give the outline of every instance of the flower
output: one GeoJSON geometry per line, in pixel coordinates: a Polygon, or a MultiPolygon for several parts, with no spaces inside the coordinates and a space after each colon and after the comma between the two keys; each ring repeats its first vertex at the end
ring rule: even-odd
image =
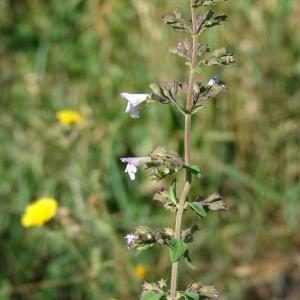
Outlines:
{"type": "Polygon", "coordinates": [[[213,76],[208,83],[208,86],[212,86],[216,84],[217,82],[217,77],[215,76],[213,76]]]}
{"type": "Polygon", "coordinates": [[[223,196],[218,193],[214,193],[206,198],[206,199],[201,200],[202,205],[209,210],[213,211],[222,210],[226,210],[229,208],[223,199],[223,196]]]}
{"type": "Polygon", "coordinates": [[[153,180],[160,180],[167,176],[179,171],[180,170],[185,166],[184,164],[184,160],[174,151],[170,151],[165,148],[165,147],[157,145],[149,154],[151,161],[146,163],[148,168],[152,168],[152,176],[153,180]]]}
{"type": "Polygon", "coordinates": [[[127,165],[125,169],[125,173],[129,173],[128,174],[131,180],[135,180],[136,177],[135,174],[137,171],[137,166],[148,161],[148,158],[146,157],[129,157],[127,158],[121,158],[121,161],[125,163],[127,163],[127,165]]]}
{"type": "Polygon", "coordinates": [[[135,242],[136,238],[135,234],[131,233],[129,235],[128,233],[125,237],[126,240],[127,238],[127,244],[129,248],[134,242],[135,242]]]}
{"type": "Polygon", "coordinates": [[[140,279],[144,279],[148,272],[149,271],[148,268],[142,265],[137,265],[134,269],[134,273],[137,278],[140,279]]]}
{"type": "Polygon", "coordinates": [[[123,98],[128,101],[127,107],[125,112],[129,114],[132,118],[139,118],[139,111],[138,106],[142,103],[148,99],[149,99],[152,97],[148,94],[132,94],[124,92],[123,92],[119,95],[123,98]]]}
{"type": "Polygon", "coordinates": [[[145,157],[135,157],[121,158],[121,161],[127,163],[125,171],[129,176],[131,180],[135,180],[136,176],[135,175],[137,171],[137,167],[141,164],[146,164],[146,167],[152,169],[152,178],[155,180],[160,180],[167,176],[179,171],[184,167],[184,160],[174,151],[168,151],[165,147],[161,146],[157,146],[145,157]]]}
{"type": "Polygon", "coordinates": [[[200,283],[192,283],[187,287],[186,291],[189,292],[195,293],[202,297],[201,298],[202,300],[203,296],[205,299],[214,299],[218,298],[219,293],[214,286],[210,285],[204,285],[200,283]]]}
{"type": "Polygon", "coordinates": [[[135,228],[134,232],[130,233],[125,236],[125,238],[127,241],[127,245],[129,249],[133,249],[138,251],[139,252],[153,246],[157,243],[156,238],[156,234],[158,233],[154,231],[150,228],[146,226],[139,226],[135,228]]]}
{"type": "Polygon", "coordinates": [[[73,110],[65,109],[67,110],[62,110],[58,112],[57,112],[56,116],[59,122],[66,125],[69,125],[81,123],[83,120],[83,118],[81,114],[73,110]]]}
{"type": "Polygon", "coordinates": [[[53,218],[56,213],[57,209],[57,201],[53,198],[41,198],[26,207],[25,211],[21,219],[21,222],[22,226],[26,227],[30,227],[37,226],[39,227],[53,218]]]}

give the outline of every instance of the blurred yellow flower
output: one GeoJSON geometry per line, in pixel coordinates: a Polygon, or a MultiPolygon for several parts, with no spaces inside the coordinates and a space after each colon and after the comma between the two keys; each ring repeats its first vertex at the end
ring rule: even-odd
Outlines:
{"type": "Polygon", "coordinates": [[[57,208],[57,202],[55,199],[51,198],[42,198],[40,199],[39,199],[33,203],[27,206],[21,220],[21,224],[25,227],[41,226],[48,221],[53,218],[56,212],[57,208]]]}
{"type": "Polygon", "coordinates": [[[67,110],[62,110],[58,112],[57,112],[56,116],[59,122],[66,125],[75,124],[81,123],[83,120],[83,118],[81,114],[76,111],[65,109],[67,110]]]}
{"type": "Polygon", "coordinates": [[[144,279],[148,272],[148,268],[142,265],[137,265],[134,270],[134,273],[136,277],[140,279],[144,279]]]}

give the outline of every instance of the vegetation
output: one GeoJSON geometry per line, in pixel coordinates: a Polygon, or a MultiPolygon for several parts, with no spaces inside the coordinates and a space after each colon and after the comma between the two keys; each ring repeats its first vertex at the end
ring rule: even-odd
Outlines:
{"type": "MultiPolygon", "coordinates": [[[[168,144],[168,148],[183,153],[182,119],[167,106],[152,105],[141,111],[142,117],[138,123],[124,114],[126,103],[119,96],[119,91],[144,92],[150,82],[175,78],[185,80],[187,70],[175,56],[166,54],[166,50],[180,39],[180,33],[173,34],[159,22],[163,13],[174,9],[176,1],[104,0],[25,1],[1,0],[0,5],[0,102],[0,173],[0,299],[112,299],[137,299],[142,281],[157,281],[169,271],[169,250],[146,251],[138,256],[128,250],[123,237],[138,224],[160,227],[169,226],[174,220],[151,200],[159,185],[154,182],[149,184],[148,176],[139,171],[136,184],[130,183],[118,158],[150,152],[155,144],[168,144]],[[38,198],[56,198],[59,208],[54,219],[42,227],[24,228],[20,222],[25,208],[38,198]],[[84,120],[76,124],[62,124],[57,118],[57,113],[64,110],[78,111],[84,120]]],[[[200,190],[212,192],[217,190],[226,195],[230,210],[204,219],[204,225],[195,237],[191,253],[198,269],[180,268],[180,287],[195,279],[205,283],[216,282],[224,300],[281,299],[296,300],[299,294],[299,237],[300,117],[300,64],[299,2],[288,0],[242,0],[221,6],[231,20],[202,38],[214,49],[224,44],[237,55],[237,65],[225,69],[211,68],[206,81],[215,75],[226,80],[230,90],[217,101],[206,107],[206,112],[194,120],[191,140],[194,163],[205,171],[195,193],[200,190]]],[[[186,225],[194,216],[187,214],[186,225]]]]}

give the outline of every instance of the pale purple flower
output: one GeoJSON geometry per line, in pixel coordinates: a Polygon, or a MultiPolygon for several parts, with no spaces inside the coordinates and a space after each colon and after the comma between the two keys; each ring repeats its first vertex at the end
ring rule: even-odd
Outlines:
{"type": "Polygon", "coordinates": [[[212,86],[216,84],[217,84],[217,77],[215,76],[213,76],[208,83],[208,86],[212,86]]]}
{"type": "Polygon", "coordinates": [[[136,238],[135,234],[131,233],[129,235],[128,233],[125,237],[126,240],[127,238],[127,244],[129,248],[134,242],[135,242],[136,238]]]}
{"type": "Polygon", "coordinates": [[[125,171],[129,176],[131,180],[135,180],[136,176],[135,175],[137,171],[137,167],[141,164],[146,162],[150,160],[149,159],[148,157],[128,157],[126,158],[121,158],[121,161],[128,164],[127,165],[125,171]]]}
{"type": "Polygon", "coordinates": [[[139,118],[139,110],[138,106],[142,103],[148,99],[149,99],[152,97],[148,94],[132,94],[124,92],[120,94],[121,97],[128,101],[127,107],[125,112],[129,114],[132,118],[139,118]]]}

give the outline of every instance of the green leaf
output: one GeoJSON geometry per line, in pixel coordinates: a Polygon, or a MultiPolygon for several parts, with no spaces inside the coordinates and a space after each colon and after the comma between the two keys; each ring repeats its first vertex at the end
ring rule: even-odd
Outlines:
{"type": "Polygon", "coordinates": [[[186,263],[191,269],[195,269],[195,266],[193,264],[191,259],[189,255],[189,251],[186,251],[184,255],[184,258],[186,263]]]}
{"type": "Polygon", "coordinates": [[[188,292],[184,291],[186,292],[177,292],[177,295],[184,298],[186,300],[199,300],[199,296],[197,293],[189,292],[188,292]]]}
{"type": "Polygon", "coordinates": [[[201,177],[201,171],[200,167],[199,167],[195,165],[193,166],[189,166],[188,168],[191,172],[192,174],[198,177],[201,177]]]}
{"type": "Polygon", "coordinates": [[[141,296],[141,300],[159,300],[163,299],[163,297],[164,295],[156,293],[157,292],[150,291],[145,293],[141,296]]]}
{"type": "Polygon", "coordinates": [[[206,217],[207,215],[207,213],[204,208],[202,204],[198,202],[187,202],[187,205],[200,217],[206,217]]]}
{"type": "Polygon", "coordinates": [[[174,204],[177,206],[178,200],[176,194],[176,178],[175,178],[172,183],[169,189],[169,193],[170,199],[173,203],[174,204]]]}
{"type": "Polygon", "coordinates": [[[186,251],[188,250],[188,246],[187,245],[183,240],[179,239],[177,240],[171,240],[168,245],[169,246],[170,256],[172,263],[174,263],[178,261],[181,257],[185,255],[186,251]]]}

